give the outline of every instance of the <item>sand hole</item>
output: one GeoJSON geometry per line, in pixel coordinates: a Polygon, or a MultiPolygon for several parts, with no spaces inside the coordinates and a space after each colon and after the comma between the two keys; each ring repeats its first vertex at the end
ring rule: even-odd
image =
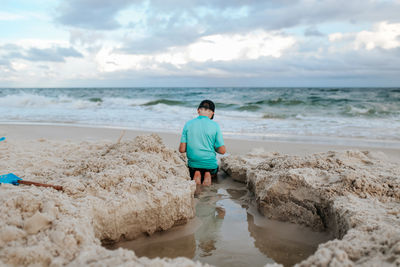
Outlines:
{"type": "Polygon", "coordinates": [[[331,235],[325,232],[316,232],[306,227],[294,224],[267,219],[258,212],[256,206],[253,195],[246,189],[246,185],[235,181],[224,175],[220,175],[211,187],[203,188],[196,198],[196,217],[186,225],[178,226],[164,232],[158,232],[150,236],[144,236],[132,241],[125,241],[105,246],[109,249],[125,248],[133,250],[138,256],[145,256],[149,258],[164,257],[170,258],[183,257],[218,266],[263,266],[268,263],[278,263],[289,266],[302,261],[315,252],[319,244],[332,239],[331,235]]]}

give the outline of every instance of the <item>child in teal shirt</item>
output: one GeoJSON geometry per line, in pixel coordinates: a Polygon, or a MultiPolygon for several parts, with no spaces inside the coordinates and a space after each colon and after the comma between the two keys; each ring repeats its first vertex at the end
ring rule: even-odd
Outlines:
{"type": "Polygon", "coordinates": [[[213,102],[209,100],[203,100],[198,107],[198,117],[187,122],[183,129],[179,150],[182,153],[187,152],[188,164],[191,177],[198,184],[200,185],[203,177],[203,185],[211,185],[211,175],[216,174],[218,170],[218,166],[216,157],[216,153],[224,154],[226,150],[220,128],[218,124],[212,120],[214,116],[215,106],[213,102]]]}

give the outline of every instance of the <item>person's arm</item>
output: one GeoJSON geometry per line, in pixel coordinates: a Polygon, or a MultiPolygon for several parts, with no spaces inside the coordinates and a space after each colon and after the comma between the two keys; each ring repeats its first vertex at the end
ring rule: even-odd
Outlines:
{"type": "Polygon", "coordinates": [[[185,153],[187,148],[187,123],[186,123],[183,129],[181,138],[179,148],[179,152],[181,153],[185,153]]]}
{"type": "Polygon", "coordinates": [[[179,152],[181,153],[185,153],[186,151],[187,144],[185,143],[180,143],[179,148],[179,152]]]}
{"type": "Polygon", "coordinates": [[[216,152],[220,154],[225,154],[226,152],[226,148],[224,144],[223,146],[221,146],[215,149],[216,152]]]}
{"type": "Polygon", "coordinates": [[[215,151],[220,154],[225,154],[226,152],[226,148],[224,144],[224,139],[223,141],[222,133],[218,124],[217,125],[217,129],[215,143],[215,151]]]}

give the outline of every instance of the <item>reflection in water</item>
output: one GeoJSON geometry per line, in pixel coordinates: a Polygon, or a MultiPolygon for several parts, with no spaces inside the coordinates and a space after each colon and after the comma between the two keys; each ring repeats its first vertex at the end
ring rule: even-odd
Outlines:
{"type": "Polygon", "coordinates": [[[227,188],[226,190],[230,195],[232,199],[237,200],[244,196],[245,196],[248,191],[245,189],[237,189],[227,188]]]}
{"type": "Polygon", "coordinates": [[[133,244],[129,247],[124,247],[134,250],[136,255],[140,257],[145,256],[149,258],[164,257],[172,258],[181,257],[193,258],[195,255],[196,247],[196,243],[194,234],[182,237],[173,240],[169,240],[158,242],[154,242],[141,245],[139,244],[133,244]]]}
{"type": "Polygon", "coordinates": [[[219,234],[225,215],[225,210],[221,207],[216,206],[216,200],[215,196],[218,196],[216,188],[211,188],[211,190],[201,196],[199,201],[196,207],[196,215],[202,222],[202,224],[196,232],[195,235],[197,241],[198,239],[198,246],[201,250],[200,255],[202,257],[211,256],[213,250],[216,250],[216,240],[220,238],[219,234]]]}
{"type": "Polygon", "coordinates": [[[196,221],[183,226],[179,226],[165,232],[157,233],[149,237],[143,237],[133,241],[119,243],[108,248],[113,249],[120,247],[131,249],[139,256],[145,256],[150,258],[161,257],[175,258],[181,256],[218,266],[263,266],[268,263],[277,262],[289,266],[306,258],[316,250],[318,244],[329,240],[327,234],[313,232],[306,228],[288,223],[267,220],[258,213],[244,185],[234,182],[226,177],[222,176],[212,186],[205,188],[197,188],[196,193],[197,202],[196,207],[196,221]]]}
{"type": "MultiPolygon", "coordinates": [[[[248,225],[248,229],[251,235],[255,240],[254,245],[263,253],[274,259],[278,263],[282,264],[286,266],[290,266],[295,264],[306,258],[315,252],[317,243],[307,244],[306,242],[298,241],[295,236],[288,240],[284,238],[281,238],[279,233],[277,234],[274,228],[269,229],[266,227],[261,227],[254,224],[254,217],[248,213],[247,215],[248,225]]],[[[301,234],[300,236],[307,239],[311,237],[304,236],[301,234]]],[[[314,233],[317,237],[321,235],[320,233],[314,233]]]]}

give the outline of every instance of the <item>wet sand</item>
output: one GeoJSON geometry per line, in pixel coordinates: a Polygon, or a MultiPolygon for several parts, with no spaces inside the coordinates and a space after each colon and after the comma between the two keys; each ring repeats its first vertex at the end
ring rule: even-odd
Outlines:
{"type": "Polygon", "coordinates": [[[318,244],[326,242],[332,238],[330,234],[323,232],[316,232],[306,227],[294,224],[270,220],[259,214],[256,207],[254,196],[247,190],[245,185],[234,181],[229,177],[220,172],[217,182],[216,180],[210,188],[201,186],[201,191],[196,197],[196,218],[184,226],[179,226],[167,231],[156,233],[150,237],[144,236],[133,241],[122,242],[107,246],[111,249],[122,248],[133,250],[136,255],[152,258],[161,257],[173,258],[178,257],[184,257],[217,266],[263,266],[267,263],[279,263],[285,266],[291,266],[305,259],[316,251],[318,244]]]}
{"type": "MultiPolygon", "coordinates": [[[[34,125],[8,124],[0,124],[0,136],[5,136],[11,140],[34,140],[41,139],[77,142],[86,141],[97,141],[101,140],[116,141],[124,129],[112,128],[81,127],[75,126],[34,125]]],[[[366,150],[377,152],[383,152],[386,156],[386,160],[393,162],[400,162],[400,149],[396,148],[384,147],[358,146],[350,145],[329,145],[312,143],[286,142],[267,140],[260,141],[240,139],[224,136],[224,138],[227,148],[227,154],[244,154],[249,152],[253,149],[262,149],[267,152],[278,152],[283,154],[296,155],[306,155],[312,153],[326,152],[331,150],[338,151],[342,151],[355,149],[366,150]]],[[[180,134],[174,133],[156,132],[163,140],[164,144],[171,148],[178,148],[180,138],[180,134]]],[[[124,138],[130,139],[140,135],[148,135],[153,132],[135,130],[125,130],[124,138]]]]}

